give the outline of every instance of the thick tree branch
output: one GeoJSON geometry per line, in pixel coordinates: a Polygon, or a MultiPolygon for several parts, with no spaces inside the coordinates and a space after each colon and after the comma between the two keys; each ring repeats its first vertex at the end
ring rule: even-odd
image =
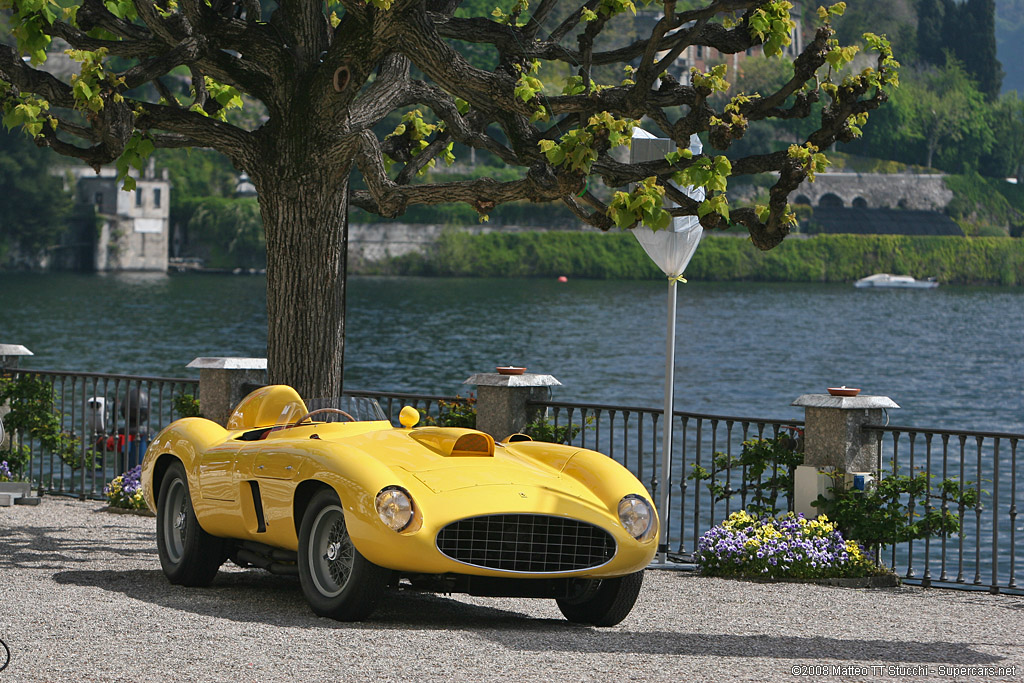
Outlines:
{"type": "Polygon", "coordinates": [[[329,49],[332,30],[325,14],[321,3],[307,0],[281,0],[278,11],[296,39],[295,54],[302,65],[310,66],[318,62],[320,54],[329,49]]]}
{"type": "Polygon", "coordinates": [[[496,116],[501,112],[517,112],[528,117],[532,112],[529,107],[513,95],[515,80],[508,75],[488,72],[475,68],[441,38],[424,15],[413,14],[406,18],[396,38],[403,52],[408,55],[415,65],[448,92],[456,92],[473,106],[496,116]]]}
{"type": "Polygon", "coordinates": [[[189,64],[197,60],[204,50],[206,41],[204,37],[190,37],[159,57],[149,60],[123,72],[122,76],[125,80],[125,87],[130,91],[169,72],[176,67],[189,64]]]}
{"type": "Polygon", "coordinates": [[[76,14],[78,27],[83,31],[87,32],[95,28],[101,28],[125,40],[140,41],[147,41],[153,38],[149,30],[145,28],[119,18],[112,14],[105,6],[101,0],[84,0],[76,14]]]}
{"type": "Polygon", "coordinates": [[[400,185],[389,178],[381,161],[382,153],[380,144],[370,131],[359,133],[361,149],[357,157],[357,165],[367,183],[368,191],[353,193],[353,203],[386,217],[396,217],[402,214],[410,204],[434,204],[454,202],[465,202],[483,213],[497,204],[518,200],[549,201],[562,198],[571,192],[572,178],[554,176],[549,169],[539,166],[532,167],[523,180],[501,182],[488,178],[465,181],[411,185],[400,185]]]}
{"type": "Polygon", "coordinates": [[[159,54],[165,49],[162,43],[147,39],[102,40],[89,37],[86,33],[61,21],[56,21],[50,28],[50,35],[63,40],[76,49],[94,51],[102,48],[107,50],[110,55],[129,58],[145,58],[159,54]]]}
{"type": "Polygon", "coordinates": [[[404,55],[393,53],[386,56],[378,68],[376,80],[361,93],[353,105],[348,121],[347,132],[356,132],[376,124],[388,114],[396,109],[409,103],[410,71],[410,61],[404,55]]]}
{"type": "Polygon", "coordinates": [[[40,96],[54,106],[63,107],[70,109],[74,108],[75,102],[70,86],[48,73],[31,67],[22,60],[18,51],[7,45],[0,44],[0,78],[12,84],[21,92],[32,93],[40,96]]]}
{"type": "Polygon", "coordinates": [[[251,134],[228,123],[220,121],[177,107],[147,103],[132,103],[144,110],[138,122],[139,128],[146,130],[155,129],[186,137],[199,146],[215,149],[234,159],[253,159],[257,153],[256,146],[251,134]]]}

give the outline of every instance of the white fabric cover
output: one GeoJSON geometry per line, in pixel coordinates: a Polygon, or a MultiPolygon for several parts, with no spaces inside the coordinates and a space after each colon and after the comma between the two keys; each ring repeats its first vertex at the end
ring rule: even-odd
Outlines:
{"type": "MultiPolygon", "coordinates": [[[[674,217],[668,229],[655,231],[645,225],[638,225],[633,230],[634,235],[645,251],[660,269],[670,278],[681,277],[699,244],[702,234],[702,228],[696,216],[674,217]]],[[[699,202],[705,199],[705,188],[678,188],[691,198],[699,202]]],[[[696,134],[691,136],[689,149],[695,155],[702,153],[702,144],[696,134]]],[[[632,133],[632,138],[659,139],[637,126],[632,133]]],[[[633,161],[643,161],[643,159],[633,159],[633,161]]],[[[673,202],[670,206],[678,206],[673,202]]]]}

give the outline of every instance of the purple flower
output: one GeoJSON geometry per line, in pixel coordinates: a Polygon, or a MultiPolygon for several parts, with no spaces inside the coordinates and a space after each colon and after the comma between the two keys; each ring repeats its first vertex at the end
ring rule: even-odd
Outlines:
{"type": "Polygon", "coordinates": [[[698,541],[695,560],[704,575],[735,576],[754,576],[810,578],[829,576],[847,576],[852,571],[863,572],[863,568],[853,565],[844,539],[838,530],[826,531],[819,525],[796,515],[789,514],[779,518],[764,517],[758,520],[731,518],[728,526],[717,526],[707,531],[698,541]],[[741,523],[747,525],[737,529],[741,523]]]}

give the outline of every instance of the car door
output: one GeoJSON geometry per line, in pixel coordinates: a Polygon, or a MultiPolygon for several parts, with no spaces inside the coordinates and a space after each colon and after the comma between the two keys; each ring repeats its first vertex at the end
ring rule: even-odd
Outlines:
{"type": "Polygon", "coordinates": [[[201,455],[199,461],[199,476],[200,494],[203,499],[209,499],[221,501],[238,501],[238,490],[234,476],[237,458],[241,443],[230,441],[210,448],[201,455]]]}

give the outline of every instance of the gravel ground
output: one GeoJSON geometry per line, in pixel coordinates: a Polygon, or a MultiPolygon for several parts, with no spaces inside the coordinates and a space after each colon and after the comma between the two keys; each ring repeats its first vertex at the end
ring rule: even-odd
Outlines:
{"type": "Polygon", "coordinates": [[[648,571],[638,605],[621,625],[603,630],[564,622],[553,601],[446,597],[402,593],[387,598],[370,620],[353,626],[317,617],[305,606],[297,581],[227,565],[209,589],[171,587],[163,577],[155,548],[155,519],[106,513],[102,504],[47,497],[39,507],[0,507],[0,637],[13,653],[0,681],[133,681],[450,680],[606,681],[630,679],[685,681],[890,680],[1024,680],[1024,598],[934,589],[902,588],[865,590],[797,584],[762,584],[704,578],[680,571],[648,571]]]}

